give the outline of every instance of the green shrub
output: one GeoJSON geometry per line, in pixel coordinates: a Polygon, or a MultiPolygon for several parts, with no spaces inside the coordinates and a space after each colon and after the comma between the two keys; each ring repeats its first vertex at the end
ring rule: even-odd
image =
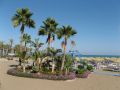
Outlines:
{"type": "Polygon", "coordinates": [[[33,66],[32,68],[33,72],[36,72],[34,73],[39,72],[39,67],[37,66],[33,66]]]}
{"type": "Polygon", "coordinates": [[[92,71],[94,70],[92,69],[94,69],[92,65],[87,65],[87,70],[92,71]]]}
{"type": "Polygon", "coordinates": [[[78,69],[77,71],[76,69],[76,74],[82,74],[88,70],[85,69],[78,69]]]}
{"type": "Polygon", "coordinates": [[[72,62],[72,57],[70,55],[66,55],[65,67],[64,65],[64,67],[68,69],[71,69],[72,68],[73,60],[72,62]]]}
{"type": "Polygon", "coordinates": [[[46,67],[42,67],[42,72],[47,73],[51,71],[46,67]]]}
{"type": "Polygon", "coordinates": [[[90,72],[94,70],[92,69],[94,69],[92,65],[88,65],[88,63],[84,61],[81,61],[79,66],[78,67],[77,71],[76,69],[76,74],[79,75],[83,74],[87,71],[90,72]]]}

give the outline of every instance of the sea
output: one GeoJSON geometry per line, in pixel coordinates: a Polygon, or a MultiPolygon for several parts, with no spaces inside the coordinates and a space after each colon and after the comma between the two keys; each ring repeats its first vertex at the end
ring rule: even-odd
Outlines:
{"type": "Polygon", "coordinates": [[[116,58],[120,58],[120,55],[88,55],[82,54],[78,51],[77,50],[75,51],[69,51],[68,54],[72,55],[74,58],[74,56],[83,57],[103,57],[106,58],[104,57],[112,58],[112,57],[116,58]]]}
{"type": "Polygon", "coordinates": [[[106,57],[110,58],[115,57],[116,58],[120,58],[120,55],[77,55],[80,57],[106,57]]]}

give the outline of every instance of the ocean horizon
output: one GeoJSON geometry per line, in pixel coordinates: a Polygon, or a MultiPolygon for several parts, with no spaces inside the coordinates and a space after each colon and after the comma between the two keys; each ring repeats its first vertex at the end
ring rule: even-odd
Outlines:
{"type": "Polygon", "coordinates": [[[77,55],[80,57],[106,57],[113,58],[111,57],[120,58],[120,55],[77,55]]]}

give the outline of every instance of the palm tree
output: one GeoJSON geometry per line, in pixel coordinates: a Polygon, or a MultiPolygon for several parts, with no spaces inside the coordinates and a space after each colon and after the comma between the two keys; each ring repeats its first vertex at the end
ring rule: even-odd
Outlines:
{"type": "Polygon", "coordinates": [[[59,29],[57,32],[58,39],[61,39],[63,36],[64,40],[62,43],[62,46],[64,50],[64,54],[62,63],[61,68],[61,72],[64,68],[64,65],[66,53],[67,40],[72,36],[73,36],[78,33],[72,28],[72,27],[68,25],[69,26],[64,26],[60,28],[59,29]]]}
{"type": "Polygon", "coordinates": [[[27,72],[26,71],[25,69],[26,69],[25,65],[26,66],[25,64],[26,62],[30,57],[27,53],[27,51],[18,51],[17,54],[18,55],[20,60],[21,60],[23,71],[23,72],[27,72]]]}
{"type": "MultiPolygon", "coordinates": [[[[12,17],[13,26],[16,27],[20,26],[21,37],[21,41],[24,33],[24,31],[25,27],[34,28],[35,28],[35,23],[33,19],[31,19],[31,18],[33,14],[33,12],[32,14],[28,8],[21,8],[23,9],[19,9],[15,12],[17,13],[12,17]]],[[[20,45],[22,46],[22,40],[20,45]]]]}
{"type": "Polygon", "coordinates": [[[9,40],[10,46],[10,51],[12,54],[12,49],[13,43],[13,39],[11,39],[9,40]]]}
{"type": "Polygon", "coordinates": [[[66,74],[68,74],[72,66],[73,61],[71,55],[66,55],[65,68],[66,74]]]}
{"type": "Polygon", "coordinates": [[[49,50],[49,54],[52,58],[52,73],[54,73],[56,64],[55,60],[57,55],[57,54],[61,52],[61,50],[59,49],[50,48],[49,50]]]}
{"type": "Polygon", "coordinates": [[[30,43],[31,39],[31,36],[27,34],[23,34],[22,42],[23,40],[25,47],[25,52],[27,49],[27,44],[30,43]]]}
{"type": "Polygon", "coordinates": [[[39,50],[40,47],[42,47],[43,43],[42,44],[39,40],[39,38],[38,38],[33,41],[31,41],[31,46],[33,46],[35,50],[32,56],[35,61],[33,62],[33,66],[35,62],[38,67],[39,65],[39,69],[40,71],[41,63],[41,58],[40,60],[41,52],[39,50]]]}
{"type": "Polygon", "coordinates": [[[58,23],[54,20],[56,19],[51,18],[47,18],[44,22],[43,20],[43,26],[41,26],[39,30],[38,35],[47,35],[47,38],[46,43],[48,43],[48,47],[50,47],[51,42],[55,39],[55,33],[57,29],[58,23]]]}
{"type": "Polygon", "coordinates": [[[10,48],[10,45],[8,44],[4,44],[3,48],[4,50],[3,49],[4,55],[8,55],[8,52],[10,48]]]}
{"type": "Polygon", "coordinates": [[[39,51],[39,48],[43,45],[45,44],[43,42],[42,44],[39,40],[39,38],[37,38],[33,41],[31,41],[31,47],[32,45],[35,49],[35,51],[39,51]]]}
{"type": "Polygon", "coordinates": [[[15,55],[17,51],[20,51],[20,46],[21,45],[17,44],[14,46],[14,49],[15,55]]]}
{"type": "Polygon", "coordinates": [[[1,52],[1,56],[4,56],[4,42],[2,41],[0,41],[0,46],[1,52]]]}

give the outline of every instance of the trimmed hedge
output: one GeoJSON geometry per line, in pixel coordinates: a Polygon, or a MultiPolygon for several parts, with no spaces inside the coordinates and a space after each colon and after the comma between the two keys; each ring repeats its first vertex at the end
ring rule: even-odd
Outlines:
{"type": "Polygon", "coordinates": [[[15,76],[23,77],[34,78],[42,79],[55,80],[71,80],[76,78],[76,75],[74,73],[70,73],[67,75],[60,75],[50,74],[36,73],[26,73],[28,72],[25,73],[18,71],[14,68],[15,69],[11,69],[7,71],[7,74],[15,76]]]}

